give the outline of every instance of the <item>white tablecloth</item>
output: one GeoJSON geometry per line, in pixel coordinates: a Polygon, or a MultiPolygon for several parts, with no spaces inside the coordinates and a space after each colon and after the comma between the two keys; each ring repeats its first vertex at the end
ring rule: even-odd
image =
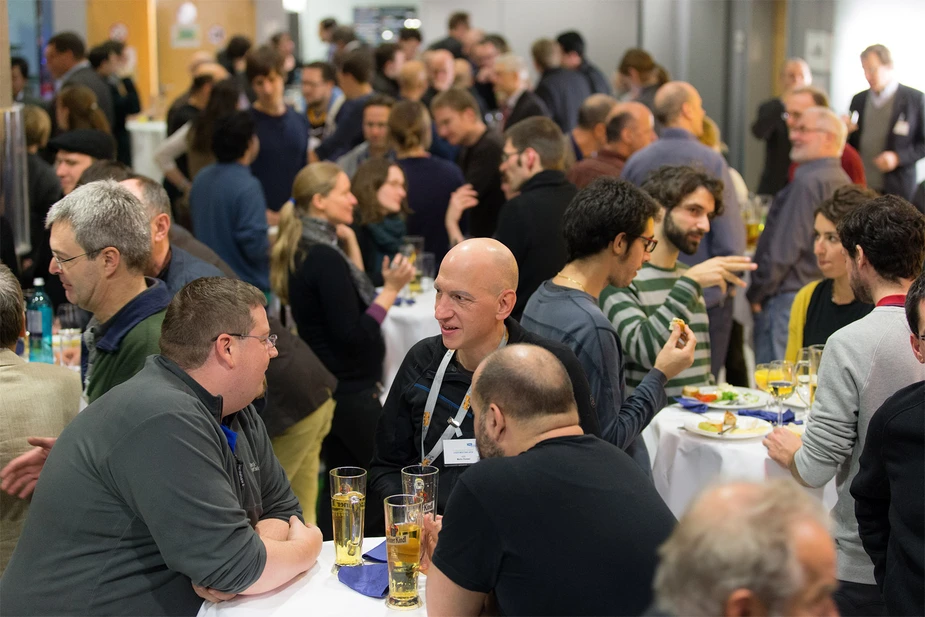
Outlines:
{"type": "Polygon", "coordinates": [[[410,348],[422,339],[440,334],[439,325],[434,317],[435,291],[431,290],[418,294],[415,298],[415,303],[411,305],[404,304],[390,308],[381,328],[386,347],[386,353],[383,370],[383,388],[382,401],[384,402],[401,364],[410,348]]]}
{"type": "Polygon", "coordinates": [[[132,164],[136,173],[146,176],[160,183],[164,176],[154,161],[153,156],[155,150],[166,137],[166,123],[160,120],[142,121],[133,120],[126,123],[126,127],[131,136],[132,150],[132,164]]]}
{"type": "MultiPolygon", "coordinates": [[[[792,477],[789,472],[770,459],[760,437],[735,441],[723,441],[694,434],[680,429],[689,419],[698,415],[676,407],[668,407],[658,413],[643,435],[653,466],[653,477],[656,488],[675,516],[680,517],[694,497],[706,486],[723,480],[740,479],[759,481],[782,477],[792,477]]],[[[833,480],[821,489],[806,489],[821,499],[827,508],[834,506],[837,497],[833,480]]]]}
{"type": "MultiPolygon", "coordinates": [[[[334,542],[325,542],[316,565],[302,577],[277,590],[257,596],[246,597],[242,596],[229,601],[216,604],[204,602],[197,617],[304,617],[308,616],[343,617],[375,616],[394,617],[399,615],[412,617],[426,615],[426,608],[422,607],[411,611],[395,611],[387,607],[384,599],[369,598],[349,588],[338,580],[336,575],[331,572],[334,562],[334,542]]],[[[376,547],[385,538],[367,538],[364,542],[364,552],[376,547]]],[[[419,589],[422,600],[426,597],[424,588],[426,577],[419,575],[419,589]]]]}

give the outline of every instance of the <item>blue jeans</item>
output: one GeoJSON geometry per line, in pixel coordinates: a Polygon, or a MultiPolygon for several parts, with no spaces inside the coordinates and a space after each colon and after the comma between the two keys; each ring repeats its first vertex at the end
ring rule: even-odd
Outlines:
{"type": "Polygon", "coordinates": [[[766,363],[778,360],[784,360],[789,332],[789,321],[791,309],[796,292],[787,292],[766,298],[761,311],[754,316],[754,324],[755,360],[756,364],[766,363]]]}

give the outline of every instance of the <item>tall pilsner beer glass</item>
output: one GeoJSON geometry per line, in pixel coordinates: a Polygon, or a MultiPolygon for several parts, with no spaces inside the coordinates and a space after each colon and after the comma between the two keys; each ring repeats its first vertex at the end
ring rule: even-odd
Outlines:
{"type": "Polygon", "coordinates": [[[423,498],[412,495],[396,495],[384,499],[386,526],[386,537],[389,572],[389,594],[386,606],[397,609],[413,609],[422,605],[417,586],[421,559],[423,532],[423,498]]]}
{"type": "Polygon", "coordinates": [[[362,552],[364,529],[367,471],[361,468],[353,467],[341,467],[330,470],[330,479],[332,506],[333,534],[335,549],[335,568],[339,566],[354,566],[363,564],[362,552]]]}

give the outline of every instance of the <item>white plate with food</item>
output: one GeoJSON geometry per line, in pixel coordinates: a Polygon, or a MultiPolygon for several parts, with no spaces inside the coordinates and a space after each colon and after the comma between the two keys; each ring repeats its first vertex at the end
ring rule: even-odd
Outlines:
{"type": "Polygon", "coordinates": [[[711,408],[728,410],[765,408],[775,403],[771,395],[760,390],[726,385],[718,386],[704,386],[697,388],[684,387],[682,392],[682,396],[699,400],[711,408]]]}
{"type": "Polygon", "coordinates": [[[715,439],[732,440],[742,440],[765,436],[773,430],[773,426],[768,422],[759,418],[745,417],[740,417],[730,412],[707,412],[685,422],[684,429],[692,433],[715,439]]]}

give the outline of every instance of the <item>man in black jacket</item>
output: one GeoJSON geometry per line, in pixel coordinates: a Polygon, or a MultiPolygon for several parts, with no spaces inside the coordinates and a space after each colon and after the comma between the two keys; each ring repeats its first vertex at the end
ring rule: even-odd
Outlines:
{"type": "Polygon", "coordinates": [[[878,192],[897,195],[911,201],[916,187],[916,163],[925,156],[925,95],[920,91],[898,83],[893,74],[893,63],[890,51],[884,45],[872,45],[862,52],[861,61],[870,89],[854,95],[849,108],[852,115],[848,123],[849,134],[848,143],[859,151],[863,160],[868,186],[878,192]]]}
{"type": "MultiPolygon", "coordinates": [[[[46,64],[56,84],[55,88],[56,92],[67,85],[83,85],[89,87],[97,97],[97,102],[112,127],[116,122],[114,106],[109,87],[105,81],[94,71],[86,57],[86,49],[83,40],[76,34],[72,32],[65,32],[54,35],[48,42],[45,51],[46,64]]],[[[54,119],[54,100],[49,109],[50,114],[54,119]]]]}
{"type": "Polygon", "coordinates": [[[502,207],[495,237],[509,248],[515,257],[520,271],[516,305],[511,315],[518,320],[529,298],[542,282],[556,275],[566,262],[566,251],[562,228],[562,215],[578,189],[567,180],[563,171],[565,155],[565,140],[558,126],[550,118],[536,117],[522,121],[506,131],[501,170],[507,195],[515,195],[502,207]]]}
{"type": "Polygon", "coordinates": [[[587,379],[574,353],[562,344],[546,340],[526,331],[510,316],[516,300],[518,269],[512,253],[493,239],[480,238],[463,241],[446,254],[435,282],[437,293],[435,316],[440,325],[442,335],[421,340],[407,354],[389,392],[377,430],[375,451],[369,474],[369,490],[378,500],[402,492],[401,468],[424,461],[441,469],[436,510],[442,512],[459,476],[478,456],[475,446],[473,415],[470,409],[468,393],[475,368],[493,351],[509,343],[529,343],[546,348],[564,364],[571,380],[578,407],[580,425],[586,434],[601,436],[587,379]]]}
{"type": "MultiPolygon", "coordinates": [[[[920,381],[900,390],[884,402],[871,418],[857,473],[851,487],[860,538],[865,550],[874,564],[874,575],[889,615],[925,615],[925,586],[922,575],[925,564],[925,505],[922,498],[925,493],[925,467],[921,464],[925,457],[925,381],[920,381]]],[[[913,353],[920,363],[925,364],[925,275],[920,275],[910,288],[905,301],[906,316],[912,333],[910,337],[913,353]]]]}
{"type": "Polygon", "coordinates": [[[550,112],[552,118],[564,133],[571,131],[577,124],[580,106],[592,93],[590,84],[586,78],[577,72],[563,68],[561,50],[554,40],[542,38],[533,43],[531,51],[536,69],[541,76],[534,92],[543,100],[550,112]]]}
{"type": "Polygon", "coordinates": [[[492,76],[492,81],[496,98],[502,115],[501,129],[506,130],[510,127],[527,118],[537,116],[550,116],[550,112],[543,101],[533,92],[528,89],[528,69],[523,59],[507,52],[496,59],[492,76]]]}
{"type": "Polygon", "coordinates": [[[562,52],[562,64],[565,68],[576,71],[584,76],[590,85],[592,93],[612,95],[613,91],[610,82],[601,70],[585,58],[586,45],[583,37],[576,31],[567,31],[557,36],[557,42],[562,52]]]}

